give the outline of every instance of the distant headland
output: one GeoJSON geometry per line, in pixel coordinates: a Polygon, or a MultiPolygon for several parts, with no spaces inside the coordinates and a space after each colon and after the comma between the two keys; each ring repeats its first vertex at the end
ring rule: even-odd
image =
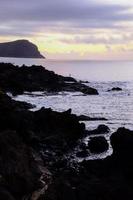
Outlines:
{"type": "Polygon", "coordinates": [[[0,57],[6,57],[23,58],[45,58],[39,51],[37,46],[29,41],[27,40],[17,40],[15,41],[3,43],[0,43],[0,57]]]}

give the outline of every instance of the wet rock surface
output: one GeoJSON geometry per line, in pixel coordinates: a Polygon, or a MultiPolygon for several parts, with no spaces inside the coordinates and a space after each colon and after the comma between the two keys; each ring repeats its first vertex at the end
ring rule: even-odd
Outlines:
{"type": "MultiPolygon", "coordinates": [[[[13,100],[3,92],[0,90],[0,199],[13,200],[20,200],[24,199],[31,200],[65,200],[69,199],[76,200],[119,200],[117,199],[125,200],[125,199],[129,200],[133,199],[133,144],[133,132],[124,128],[118,129],[110,138],[113,149],[113,154],[109,157],[99,160],[85,160],[79,163],[75,161],[72,162],[69,156],[72,153],[76,146],[80,144],[80,149],[77,153],[78,158],[89,156],[90,143],[87,147],[82,141],[84,136],[94,134],[92,135],[108,134],[110,130],[106,125],[100,125],[96,130],[90,131],[85,130],[85,126],[83,123],[79,123],[79,118],[75,115],[71,114],[71,109],[61,113],[43,108],[35,112],[29,111],[32,105],[22,102],[17,102],[13,100]]],[[[14,81],[9,74],[13,74],[7,70],[6,72],[9,79],[9,83],[4,72],[0,71],[0,85],[3,91],[11,90],[16,92],[17,82],[14,83],[14,81]]],[[[107,144],[102,136],[102,143],[99,139],[93,143],[92,148],[101,152],[101,146],[99,150],[99,144],[103,146],[105,151],[107,144]]],[[[20,88],[25,89],[23,84],[17,88],[20,92],[20,88]]],[[[27,86],[33,88],[32,78],[31,79],[31,86],[27,86]]],[[[18,77],[19,82],[22,76],[18,77]]],[[[36,82],[38,82],[38,77],[36,77],[36,82]]],[[[26,74],[28,69],[26,68],[26,74]]],[[[42,67],[40,70],[42,73],[42,67]]],[[[48,87],[53,88],[53,86],[48,87]]]]}
{"type": "Polygon", "coordinates": [[[4,198],[15,199],[22,199],[23,197],[30,196],[37,191],[44,190],[44,192],[40,192],[40,194],[45,193],[45,188],[47,188],[47,170],[41,170],[45,167],[54,171],[67,165],[64,155],[72,149],[73,149],[78,139],[83,137],[85,128],[82,123],[80,124],[76,115],[71,115],[71,110],[61,113],[55,112],[50,109],[41,108],[41,110],[34,112],[27,110],[32,107],[30,104],[17,102],[11,99],[11,98],[1,91],[0,94],[0,122],[1,120],[0,129],[0,188],[2,187],[1,195],[3,195],[3,200],[4,198]],[[36,154],[40,153],[39,154],[39,158],[38,160],[36,154]],[[39,152],[43,150],[43,153],[39,152]]]}
{"type": "MultiPolygon", "coordinates": [[[[111,156],[103,160],[90,160],[71,164],[70,160],[66,157],[66,153],[71,151],[75,146],[78,140],[83,137],[86,133],[84,125],[79,123],[79,120],[77,116],[71,114],[71,109],[62,113],[55,112],[50,109],[43,108],[37,112],[32,112],[27,109],[31,105],[23,103],[19,103],[13,100],[1,91],[0,94],[0,119],[1,123],[0,128],[0,192],[2,199],[16,200],[24,198],[33,200],[35,195],[37,199],[56,200],[62,200],[70,198],[70,199],[79,200],[86,199],[84,200],[106,199],[115,200],[119,198],[131,200],[133,196],[132,188],[133,182],[133,161],[132,157],[133,147],[133,135],[132,131],[122,128],[111,136],[111,143],[115,152],[111,156]]],[[[79,157],[85,157],[89,155],[88,148],[86,152],[86,147],[82,142],[80,147],[81,151],[77,152],[79,157]]],[[[108,128],[102,125],[99,129],[102,133],[108,130],[108,128]]],[[[98,142],[95,142],[96,148],[98,147],[98,142]]]]}
{"type": "Polygon", "coordinates": [[[91,135],[95,135],[108,134],[110,131],[109,127],[105,125],[102,124],[98,126],[97,129],[92,130],[90,131],[86,131],[87,134],[91,135]]]}
{"type": "Polygon", "coordinates": [[[118,87],[114,87],[110,90],[108,90],[109,92],[112,91],[122,91],[122,88],[118,87]]]}
{"type": "Polygon", "coordinates": [[[85,150],[78,151],[76,155],[77,157],[81,158],[85,158],[89,156],[89,152],[87,151],[87,147],[85,150]]]}
{"type": "Polygon", "coordinates": [[[93,153],[101,153],[108,150],[109,146],[106,139],[104,137],[100,136],[91,138],[90,139],[88,143],[88,147],[92,154],[93,153]]]}
{"type": "Polygon", "coordinates": [[[122,167],[128,167],[128,165],[131,165],[132,167],[133,161],[132,155],[133,149],[133,131],[131,131],[125,128],[119,128],[116,133],[114,133],[111,137],[111,142],[113,149],[113,158],[119,161],[117,164],[120,165],[122,164],[122,167]]]}
{"type": "Polygon", "coordinates": [[[46,70],[44,67],[40,66],[35,66],[27,67],[23,65],[22,67],[15,66],[9,63],[0,63],[0,85],[4,91],[12,92],[14,94],[20,94],[26,91],[30,92],[35,91],[42,91],[46,90],[48,92],[70,91],[74,91],[72,92],[78,91],[83,93],[87,95],[98,95],[98,91],[95,89],[87,86],[81,83],[77,82],[74,78],[70,77],[64,77],[60,75],[58,75],[51,71],[46,70]]]}
{"type": "Polygon", "coordinates": [[[103,199],[108,200],[127,199],[129,200],[133,198],[133,193],[132,189],[133,183],[133,169],[132,171],[133,161],[132,155],[133,149],[133,145],[132,141],[133,137],[132,132],[123,128],[122,128],[112,135],[111,140],[114,150],[114,154],[106,159],[102,160],[83,161],[78,168],[78,171],[75,171],[71,168],[64,170],[59,173],[55,174],[55,178],[53,183],[49,187],[46,193],[46,199],[49,200],[60,199],[58,200],[64,199],[81,200],[83,199],[88,200],[88,199],[92,200],[103,199]]]}
{"type": "Polygon", "coordinates": [[[105,118],[95,117],[91,117],[84,115],[79,115],[78,117],[79,121],[107,121],[107,119],[105,118]]]}

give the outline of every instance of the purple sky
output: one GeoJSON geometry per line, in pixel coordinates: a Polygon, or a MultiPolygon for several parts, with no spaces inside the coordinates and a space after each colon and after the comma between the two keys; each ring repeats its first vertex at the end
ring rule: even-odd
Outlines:
{"type": "Polygon", "coordinates": [[[95,58],[112,59],[119,59],[121,55],[125,55],[125,59],[131,59],[133,47],[133,4],[130,0],[123,1],[125,0],[106,0],[107,2],[100,0],[69,0],[65,1],[61,0],[50,0],[46,1],[42,0],[25,0],[21,1],[17,0],[0,0],[0,42],[14,40],[23,38],[28,39],[36,43],[41,51],[50,58],[70,58],[78,57],[82,59],[86,58],[91,59],[95,58]]]}

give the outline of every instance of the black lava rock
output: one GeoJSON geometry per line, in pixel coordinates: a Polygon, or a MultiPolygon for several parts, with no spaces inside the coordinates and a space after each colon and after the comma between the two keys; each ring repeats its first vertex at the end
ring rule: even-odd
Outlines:
{"type": "Polygon", "coordinates": [[[101,153],[105,151],[107,151],[109,146],[107,141],[104,137],[100,136],[101,137],[95,137],[91,138],[89,142],[88,141],[88,146],[89,150],[93,153],[101,153]]]}
{"type": "Polygon", "coordinates": [[[108,126],[104,125],[99,125],[97,129],[91,131],[87,131],[88,134],[93,135],[97,135],[106,134],[110,132],[110,130],[108,126]]]}
{"type": "Polygon", "coordinates": [[[90,95],[98,95],[98,91],[95,89],[85,85],[77,82],[74,78],[70,77],[64,77],[60,75],[58,75],[51,71],[46,70],[44,67],[40,66],[34,66],[28,67],[24,65],[21,67],[15,66],[9,63],[0,63],[0,86],[4,91],[8,92],[12,92],[14,95],[21,94],[25,91],[31,92],[34,91],[45,91],[50,92],[69,91],[73,91],[71,92],[79,91],[85,94],[90,95]]]}
{"type": "Polygon", "coordinates": [[[122,91],[122,88],[118,87],[114,87],[110,90],[107,91],[122,91]]]}

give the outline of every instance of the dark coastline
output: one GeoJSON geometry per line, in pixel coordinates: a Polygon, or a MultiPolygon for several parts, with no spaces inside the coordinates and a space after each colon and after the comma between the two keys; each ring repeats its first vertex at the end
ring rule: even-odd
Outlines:
{"type": "MultiPolygon", "coordinates": [[[[70,157],[65,156],[72,151],[78,143],[81,148],[80,155],[84,156],[89,152],[90,145],[84,146],[79,140],[86,135],[100,135],[109,131],[107,127],[102,125],[92,132],[86,131],[84,123],[79,122],[83,117],[87,120],[86,116],[78,116],[71,114],[71,109],[62,113],[43,108],[36,112],[28,111],[33,106],[22,101],[21,103],[13,100],[5,93],[10,92],[16,95],[28,91],[41,91],[46,90],[51,92],[66,91],[79,91],[87,95],[98,95],[98,91],[78,82],[74,79],[70,77],[63,77],[51,72],[40,66],[35,66],[29,67],[24,66],[20,68],[11,64],[0,63],[0,123],[0,169],[1,173],[0,180],[0,199],[5,200],[19,200],[23,199],[40,200],[88,200],[112,200],[125,199],[129,200],[133,199],[133,160],[132,156],[133,148],[133,132],[124,128],[119,128],[116,133],[113,133],[110,139],[113,149],[113,155],[102,160],[94,160],[84,161],[80,163],[72,162],[71,164],[70,157]]],[[[98,143],[95,143],[95,149],[99,148],[98,143]]]]}
{"type": "Polygon", "coordinates": [[[16,40],[16,41],[1,43],[0,44],[0,57],[4,57],[17,58],[39,58],[37,59],[41,58],[44,59],[45,57],[39,52],[38,47],[34,44],[27,40],[16,40]]]}
{"type": "Polygon", "coordinates": [[[17,94],[21,94],[25,91],[31,92],[36,91],[45,91],[52,92],[67,91],[71,91],[73,92],[78,91],[84,94],[89,95],[98,95],[98,91],[96,89],[86,86],[86,85],[76,81],[74,78],[70,77],[64,77],[60,75],[55,74],[53,71],[49,71],[44,68],[45,67],[39,66],[34,66],[28,67],[24,65],[21,67],[19,67],[9,63],[0,63],[0,85],[5,92],[11,92],[17,95],[17,94]]]}

